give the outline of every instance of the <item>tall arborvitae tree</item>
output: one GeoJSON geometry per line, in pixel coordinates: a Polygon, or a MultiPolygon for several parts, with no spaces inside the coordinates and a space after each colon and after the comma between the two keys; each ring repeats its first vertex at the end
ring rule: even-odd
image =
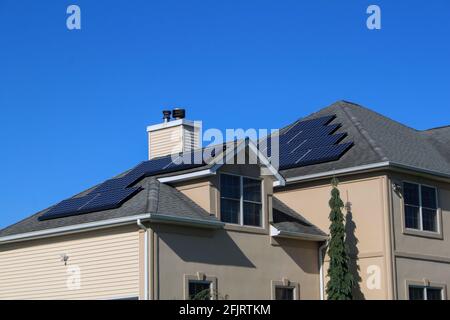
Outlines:
{"type": "Polygon", "coordinates": [[[329,300],[352,300],[353,277],[349,270],[349,257],[348,250],[345,244],[345,231],[344,216],[342,212],[344,204],[340,197],[340,193],[337,187],[338,183],[337,179],[333,177],[331,196],[329,203],[331,210],[329,217],[331,223],[330,226],[330,236],[328,254],[330,259],[330,263],[328,271],[329,280],[326,289],[327,296],[329,300]]]}

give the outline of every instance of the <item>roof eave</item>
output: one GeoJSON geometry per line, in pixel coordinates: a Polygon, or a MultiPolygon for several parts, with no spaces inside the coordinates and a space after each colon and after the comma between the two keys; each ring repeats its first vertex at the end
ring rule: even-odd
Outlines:
{"type": "MultiPolygon", "coordinates": [[[[383,161],[385,162],[380,162],[364,165],[340,169],[328,171],[307,175],[297,176],[286,178],[286,185],[293,184],[299,182],[303,182],[336,176],[350,174],[354,174],[366,172],[370,172],[382,169],[387,169],[399,171],[411,171],[421,173],[425,175],[442,178],[446,180],[450,180],[450,174],[440,172],[423,168],[412,166],[390,161],[383,161]]],[[[280,185],[274,182],[274,187],[278,187],[282,185],[280,185]]]]}
{"type": "Polygon", "coordinates": [[[270,228],[270,233],[271,237],[278,238],[284,238],[301,240],[308,241],[313,241],[318,242],[325,241],[329,238],[328,235],[309,234],[305,233],[289,231],[281,230],[277,229],[275,226],[271,225],[270,228]]]}

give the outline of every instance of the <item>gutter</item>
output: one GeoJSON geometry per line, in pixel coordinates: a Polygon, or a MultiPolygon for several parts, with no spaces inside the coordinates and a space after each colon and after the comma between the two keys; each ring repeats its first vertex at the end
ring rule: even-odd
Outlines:
{"type": "Polygon", "coordinates": [[[158,181],[161,183],[180,182],[183,181],[191,180],[189,179],[199,178],[211,176],[216,174],[217,169],[218,169],[216,164],[215,166],[211,167],[213,168],[193,172],[179,175],[176,175],[158,178],[158,181]]]}
{"type": "Polygon", "coordinates": [[[132,224],[136,223],[139,218],[141,221],[148,221],[158,223],[167,223],[197,227],[219,229],[226,225],[222,222],[217,220],[202,220],[193,218],[181,217],[160,214],[146,213],[144,214],[104,220],[67,226],[12,235],[0,237],[0,245],[10,243],[28,240],[32,240],[51,237],[96,230],[119,226],[132,224]]]}
{"type": "MultiPolygon", "coordinates": [[[[302,182],[314,180],[339,175],[353,173],[351,174],[362,172],[380,169],[388,169],[413,171],[418,172],[429,175],[436,176],[446,179],[450,179],[450,174],[447,174],[436,171],[431,170],[390,161],[382,162],[358,166],[335,170],[328,171],[314,174],[286,178],[286,184],[292,184],[298,182],[302,182]]],[[[276,181],[273,185],[275,187],[283,186],[276,181]]]]}
{"type": "Polygon", "coordinates": [[[328,239],[328,235],[317,235],[309,234],[298,232],[285,231],[277,229],[277,228],[271,225],[270,228],[270,236],[275,237],[288,238],[305,240],[306,241],[324,241],[328,239]]]}
{"type": "Polygon", "coordinates": [[[319,267],[319,274],[320,280],[319,278],[320,294],[320,300],[324,300],[325,299],[324,296],[325,295],[324,288],[324,269],[323,271],[324,258],[327,246],[328,246],[328,238],[323,245],[319,247],[318,251],[319,267]]]}
{"type": "Polygon", "coordinates": [[[149,300],[149,285],[148,276],[149,274],[148,269],[149,271],[148,264],[149,266],[148,259],[148,229],[142,224],[141,219],[137,219],[137,224],[140,229],[144,230],[144,300],[149,300]]]}
{"type": "MultiPolygon", "coordinates": [[[[313,174],[300,176],[292,177],[286,179],[286,184],[291,184],[297,182],[303,181],[307,181],[321,178],[334,176],[337,175],[350,173],[354,173],[362,171],[377,169],[384,168],[388,167],[391,163],[387,161],[386,162],[382,162],[371,164],[366,165],[358,166],[342,169],[334,170],[313,174]]],[[[278,186],[277,184],[273,186],[278,186]]]]}

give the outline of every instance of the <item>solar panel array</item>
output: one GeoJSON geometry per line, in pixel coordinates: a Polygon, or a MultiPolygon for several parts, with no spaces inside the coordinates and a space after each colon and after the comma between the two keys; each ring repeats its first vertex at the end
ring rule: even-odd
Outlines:
{"type": "MultiPolygon", "coordinates": [[[[331,115],[304,121],[300,121],[284,130],[280,131],[279,136],[279,148],[278,152],[279,160],[279,169],[282,170],[337,160],[348,150],[353,146],[352,142],[338,144],[348,135],[344,133],[333,134],[340,128],[340,124],[329,124],[335,119],[335,115],[331,115]]],[[[260,150],[273,160],[276,155],[272,155],[272,141],[270,139],[260,142],[260,150]]]]}
{"type": "MultiPolygon", "coordinates": [[[[162,157],[143,162],[120,177],[107,180],[85,195],[65,200],[57,204],[38,219],[45,220],[70,216],[86,213],[112,209],[120,207],[123,203],[141,191],[141,187],[133,187],[136,183],[145,177],[200,167],[206,164],[205,159],[201,159],[205,149],[189,153],[181,154],[175,157],[171,156],[162,157]]],[[[339,143],[346,137],[346,133],[333,134],[341,125],[329,123],[336,117],[332,115],[298,122],[279,133],[279,170],[338,160],[352,146],[353,142],[339,143]]],[[[261,151],[272,158],[270,141],[266,140],[259,145],[261,151]]],[[[214,149],[209,155],[215,157],[214,149]]]]}

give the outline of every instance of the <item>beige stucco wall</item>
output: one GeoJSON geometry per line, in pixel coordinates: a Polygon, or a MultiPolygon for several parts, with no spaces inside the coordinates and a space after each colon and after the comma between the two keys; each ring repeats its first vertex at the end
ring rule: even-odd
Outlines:
{"type": "MultiPolygon", "coordinates": [[[[388,205],[386,191],[387,177],[379,174],[367,174],[340,179],[339,189],[344,203],[349,203],[351,209],[348,213],[344,208],[347,221],[346,225],[349,250],[352,258],[352,267],[359,284],[355,290],[355,297],[362,299],[391,299],[391,264],[389,254],[388,229],[388,205]],[[374,277],[379,276],[380,280],[374,284],[374,277]]],[[[330,180],[299,184],[285,188],[275,189],[274,196],[284,202],[327,233],[330,223],[328,218],[330,210],[328,204],[331,189],[330,180]]],[[[326,262],[325,271],[329,267],[326,262]]]]}
{"type": "Polygon", "coordinates": [[[247,233],[228,230],[211,231],[159,225],[154,227],[158,237],[158,258],[159,264],[158,279],[160,283],[159,299],[184,299],[184,275],[195,275],[199,272],[208,277],[217,277],[217,290],[220,299],[271,299],[271,281],[280,281],[284,278],[300,284],[300,299],[319,299],[318,254],[318,243],[294,240],[280,240],[282,246],[271,245],[269,234],[247,233]]]}
{"type": "Polygon", "coordinates": [[[442,284],[448,287],[450,284],[450,184],[428,178],[400,173],[392,173],[389,177],[391,183],[401,184],[406,181],[437,187],[438,197],[438,202],[440,233],[436,235],[423,233],[413,234],[404,229],[404,205],[402,192],[397,192],[391,191],[392,203],[393,226],[395,235],[393,245],[395,250],[396,282],[396,288],[399,300],[406,298],[406,284],[408,281],[421,282],[428,281],[442,284]]]}
{"type": "Polygon", "coordinates": [[[176,189],[184,194],[199,205],[202,208],[208,212],[211,212],[211,206],[212,198],[211,191],[212,193],[210,179],[196,179],[198,180],[193,180],[186,182],[182,182],[175,185],[176,189]]]}
{"type": "Polygon", "coordinates": [[[215,175],[207,179],[178,183],[177,188],[206,210],[220,218],[220,174],[224,173],[240,175],[262,179],[263,228],[244,227],[229,224],[225,226],[225,230],[208,231],[199,229],[168,226],[153,226],[157,235],[157,256],[155,260],[158,266],[159,299],[184,299],[184,277],[203,273],[208,277],[217,277],[219,298],[238,299],[271,299],[272,291],[271,282],[287,279],[300,285],[300,299],[319,299],[318,243],[287,239],[272,240],[269,234],[269,218],[271,214],[271,199],[273,192],[273,176],[261,176],[261,167],[257,165],[224,165],[215,175]]]}
{"type": "Polygon", "coordinates": [[[108,299],[126,297],[138,297],[140,288],[139,283],[140,276],[139,241],[139,231],[134,227],[120,227],[37,240],[14,243],[0,246],[0,299],[108,299]],[[80,287],[69,289],[66,283],[70,277],[69,269],[78,267],[81,275],[80,287]],[[66,267],[59,256],[64,253],[69,256],[66,267]]]}

